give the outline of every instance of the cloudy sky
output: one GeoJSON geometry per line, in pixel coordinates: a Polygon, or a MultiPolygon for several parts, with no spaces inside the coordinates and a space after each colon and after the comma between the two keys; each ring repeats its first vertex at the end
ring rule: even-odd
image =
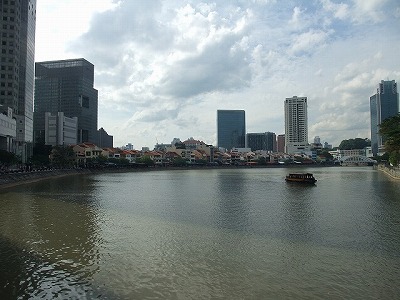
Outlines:
{"type": "Polygon", "coordinates": [[[92,1],[70,0],[61,1],[37,0],[36,61],[77,58],[83,57],[95,65],[95,87],[99,92],[99,125],[114,137],[114,147],[132,143],[137,150],[146,145],[151,148],[157,143],[170,143],[175,136],[183,140],[191,137],[216,145],[216,109],[242,109],[246,111],[246,132],[267,132],[284,133],[284,99],[295,95],[308,97],[309,138],[311,143],[315,135],[337,147],[342,139],[370,137],[369,100],[381,80],[400,80],[400,2],[396,0],[359,0],[347,1],[325,0],[284,1],[274,0],[216,0],[212,2],[189,0],[100,0],[92,1]]]}

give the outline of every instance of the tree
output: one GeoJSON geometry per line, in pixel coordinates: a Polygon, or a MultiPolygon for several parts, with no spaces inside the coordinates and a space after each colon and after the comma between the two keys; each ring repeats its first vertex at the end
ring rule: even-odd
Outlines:
{"type": "Polygon", "coordinates": [[[3,164],[7,166],[14,164],[18,162],[18,158],[15,154],[4,150],[0,150],[0,164],[3,164]]]}
{"type": "Polygon", "coordinates": [[[183,158],[179,156],[180,157],[175,157],[172,162],[172,165],[177,167],[181,167],[186,166],[186,160],[183,158]]]}
{"type": "Polygon", "coordinates": [[[52,150],[50,155],[52,164],[57,167],[71,167],[75,158],[75,154],[72,148],[73,147],[63,146],[54,146],[52,150]]]}
{"type": "Polygon", "coordinates": [[[386,119],[378,126],[380,127],[379,132],[382,136],[384,141],[385,150],[389,155],[389,159],[390,163],[397,166],[400,161],[400,113],[395,116],[386,119]]]}
{"type": "Polygon", "coordinates": [[[33,154],[30,160],[34,166],[48,166],[50,162],[49,157],[51,153],[52,149],[52,146],[39,143],[37,143],[33,148],[33,154]]]}
{"type": "Polygon", "coordinates": [[[266,157],[262,156],[257,159],[257,163],[260,165],[265,165],[267,164],[267,160],[266,157]]]}
{"type": "Polygon", "coordinates": [[[154,161],[149,157],[151,156],[146,155],[142,157],[137,159],[136,160],[137,163],[141,163],[146,165],[147,166],[152,166],[154,165],[154,161]]]}
{"type": "Polygon", "coordinates": [[[357,138],[353,139],[344,140],[340,143],[339,148],[341,150],[342,150],[363,149],[371,145],[371,141],[369,139],[365,138],[366,139],[360,138],[357,138]]]}

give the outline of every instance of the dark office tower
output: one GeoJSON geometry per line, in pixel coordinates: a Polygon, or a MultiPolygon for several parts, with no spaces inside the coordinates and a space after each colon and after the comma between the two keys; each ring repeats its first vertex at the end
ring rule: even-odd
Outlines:
{"type": "Polygon", "coordinates": [[[395,80],[389,81],[384,81],[382,80],[379,84],[377,89],[376,94],[370,97],[371,133],[371,142],[372,152],[374,156],[381,152],[384,142],[382,138],[379,134],[379,125],[386,119],[393,116],[397,115],[399,111],[399,96],[397,90],[397,84],[395,80]]]}
{"type": "Polygon", "coordinates": [[[35,142],[40,143],[44,143],[45,129],[45,112],[54,113],[63,112],[65,116],[70,118],[77,117],[78,121],[77,139],[78,143],[86,142],[97,143],[98,105],[98,91],[93,88],[94,84],[94,65],[82,58],[80,59],[63,60],[57,61],[37,62],[36,65],[34,119],[34,134],[35,142]]]}
{"type": "Polygon", "coordinates": [[[217,139],[218,147],[221,147],[230,150],[233,148],[245,148],[245,135],[246,131],[245,126],[245,110],[217,110],[217,139]]]}
{"type": "Polygon", "coordinates": [[[251,149],[252,151],[261,150],[275,152],[276,150],[276,134],[271,132],[266,132],[264,133],[247,133],[246,136],[246,147],[251,149]]]}
{"type": "Polygon", "coordinates": [[[101,148],[113,148],[113,136],[108,134],[103,128],[100,128],[98,131],[97,146],[101,148]]]}
{"type": "Polygon", "coordinates": [[[7,112],[9,106],[12,110],[13,115],[16,119],[16,133],[12,148],[21,157],[24,163],[31,154],[33,137],[33,104],[34,82],[34,65],[35,43],[36,7],[36,0],[2,0],[0,3],[0,16],[1,24],[0,28],[1,52],[0,91],[0,107],[1,113],[7,112]]]}

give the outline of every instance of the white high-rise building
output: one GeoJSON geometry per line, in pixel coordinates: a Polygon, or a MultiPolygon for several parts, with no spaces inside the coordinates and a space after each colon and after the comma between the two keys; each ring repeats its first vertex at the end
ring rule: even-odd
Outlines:
{"type": "Polygon", "coordinates": [[[307,105],[307,97],[300,97],[294,96],[291,98],[286,98],[285,103],[285,152],[291,154],[298,153],[302,153],[310,150],[310,147],[308,143],[308,128],[307,105]]]}
{"type": "Polygon", "coordinates": [[[45,115],[45,144],[54,146],[59,145],[65,145],[63,146],[72,145],[76,145],[77,143],[78,118],[76,117],[70,118],[65,116],[63,112],[54,113],[46,112],[45,115]]]}

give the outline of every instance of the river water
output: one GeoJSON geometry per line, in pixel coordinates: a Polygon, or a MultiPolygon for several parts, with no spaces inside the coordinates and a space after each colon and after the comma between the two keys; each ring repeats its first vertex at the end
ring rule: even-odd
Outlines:
{"type": "Polygon", "coordinates": [[[0,191],[0,298],[89,299],[97,298],[104,299],[395,299],[400,297],[400,183],[369,167],[333,167],[301,169],[313,173],[318,180],[316,186],[304,186],[284,182],[284,176],[293,170],[281,168],[182,170],[84,175],[47,180],[0,191]]]}

